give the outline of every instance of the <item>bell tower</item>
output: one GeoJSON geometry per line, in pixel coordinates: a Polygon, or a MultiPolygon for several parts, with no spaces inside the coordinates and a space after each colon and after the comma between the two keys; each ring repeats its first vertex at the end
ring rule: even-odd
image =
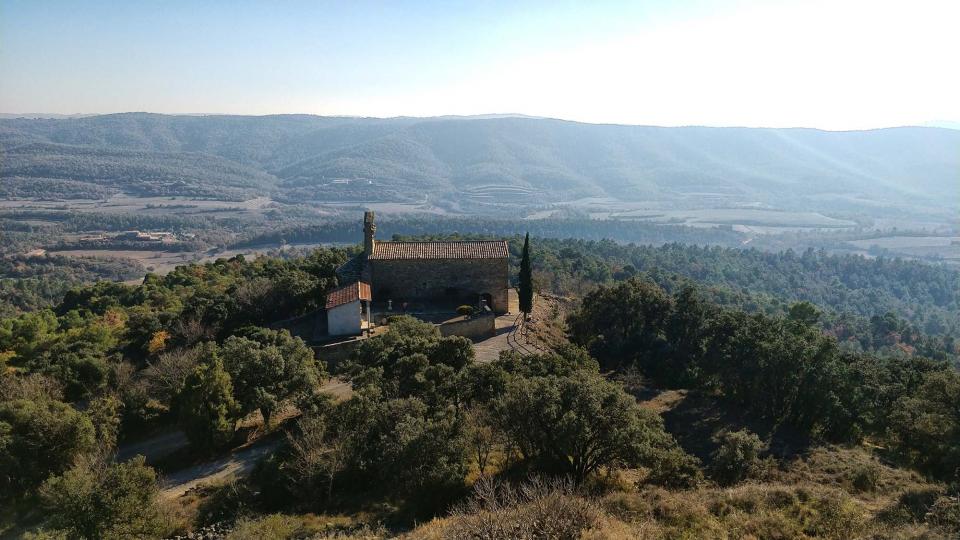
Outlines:
{"type": "Polygon", "coordinates": [[[375,221],[375,215],[373,211],[366,211],[364,214],[364,254],[369,257],[373,252],[375,241],[376,226],[375,221]]]}

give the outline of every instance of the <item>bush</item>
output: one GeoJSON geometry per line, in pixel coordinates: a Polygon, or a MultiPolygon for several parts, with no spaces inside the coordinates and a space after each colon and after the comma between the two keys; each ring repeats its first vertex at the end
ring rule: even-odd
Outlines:
{"type": "Polygon", "coordinates": [[[0,403],[0,495],[1,499],[18,491],[33,489],[51,474],[59,474],[69,468],[78,456],[95,449],[95,429],[89,418],[69,405],[58,401],[33,401],[22,399],[0,403]]]}
{"type": "Polygon", "coordinates": [[[84,460],[60,476],[52,477],[43,484],[40,493],[49,523],[54,529],[63,531],[71,538],[97,538],[101,539],[146,538],[159,536],[166,532],[163,518],[156,500],[158,490],[154,470],[144,465],[143,457],[139,456],[129,462],[117,464],[109,464],[99,460],[84,460]]]}
{"type": "Polygon", "coordinates": [[[468,317],[474,314],[474,308],[469,305],[462,305],[456,308],[456,312],[460,315],[466,316],[468,317]]]}
{"type": "Polygon", "coordinates": [[[576,494],[571,483],[559,481],[550,482],[535,478],[517,488],[507,485],[500,485],[488,480],[477,481],[473,497],[452,512],[451,523],[443,535],[444,538],[481,538],[490,540],[533,539],[547,538],[572,540],[581,538],[585,532],[600,527],[603,512],[594,503],[576,494]]]}
{"type": "Polygon", "coordinates": [[[323,501],[330,502],[336,478],[343,472],[347,460],[344,441],[333,436],[322,418],[312,416],[303,418],[299,421],[297,433],[288,435],[290,455],[284,466],[284,475],[290,479],[291,488],[295,490],[302,500],[323,501]]]}
{"type": "Polygon", "coordinates": [[[678,446],[654,452],[650,471],[644,480],[648,483],[665,487],[687,489],[695,487],[704,481],[699,459],[687,453],[678,446]]]}
{"type": "Polygon", "coordinates": [[[881,477],[881,468],[875,463],[871,462],[859,466],[852,472],[850,480],[852,486],[856,491],[863,492],[874,492],[879,488],[881,477]]]}
{"type": "Polygon", "coordinates": [[[881,512],[880,516],[884,521],[892,523],[913,523],[923,521],[929,510],[942,494],[941,490],[934,488],[908,489],[901,494],[895,504],[881,512]]]}
{"type": "Polygon", "coordinates": [[[839,490],[829,492],[816,497],[809,501],[809,505],[814,511],[805,524],[804,532],[813,537],[836,538],[841,539],[852,538],[863,529],[865,518],[862,510],[854,500],[845,493],[839,490]]]}
{"type": "Polygon", "coordinates": [[[711,475],[715,481],[723,485],[732,485],[756,473],[760,463],[759,456],[767,447],[758,436],[746,429],[738,431],[726,432],[720,435],[720,446],[711,454],[711,475]]]}
{"type": "MultiPolygon", "coordinates": [[[[251,483],[242,480],[233,480],[217,486],[204,486],[200,487],[202,500],[197,510],[196,523],[200,525],[212,525],[230,523],[251,512],[256,502],[257,497],[250,484],[251,483]]],[[[257,469],[261,469],[262,465],[258,464],[257,469]]],[[[255,468],[254,475],[258,472],[255,468]]],[[[290,496],[286,492],[284,496],[290,496]]]]}
{"type": "Polygon", "coordinates": [[[257,519],[241,518],[226,537],[227,540],[285,540],[290,538],[303,536],[303,525],[302,520],[294,516],[289,516],[281,514],[273,514],[257,519]]]}
{"type": "Polygon", "coordinates": [[[946,534],[960,535],[960,497],[956,496],[942,496],[937,499],[930,508],[925,517],[926,522],[936,529],[946,534]]]}

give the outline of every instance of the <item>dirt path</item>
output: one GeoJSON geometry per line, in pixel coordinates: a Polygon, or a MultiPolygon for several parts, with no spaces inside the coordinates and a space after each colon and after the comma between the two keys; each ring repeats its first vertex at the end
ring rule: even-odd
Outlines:
{"type": "Polygon", "coordinates": [[[188,467],[162,477],[160,495],[162,499],[173,499],[181,496],[201,484],[210,484],[249,474],[259,460],[280,446],[282,439],[275,439],[267,441],[258,441],[247,447],[239,448],[222,458],[209,462],[188,467]]]}
{"type": "MultiPolygon", "coordinates": [[[[199,485],[217,483],[249,474],[259,460],[278,448],[283,441],[279,437],[264,441],[256,441],[246,446],[235,449],[231,453],[216,460],[188,467],[164,475],[161,482],[161,497],[168,500],[178,498],[199,485]]],[[[154,461],[170,454],[186,446],[188,442],[181,431],[173,431],[122,447],[118,453],[118,459],[129,459],[138,454],[147,456],[148,461],[154,461]]],[[[515,328],[516,315],[507,315],[496,318],[496,336],[474,344],[477,362],[490,362],[497,359],[501,351],[512,348],[509,337],[515,328]]],[[[352,392],[350,383],[331,378],[323,387],[321,391],[332,394],[336,399],[346,399],[352,392]]]]}
{"type": "Polygon", "coordinates": [[[495,336],[479,342],[474,343],[475,361],[481,363],[491,362],[499,358],[500,351],[511,349],[509,340],[509,336],[514,327],[516,315],[504,315],[497,318],[495,324],[496,332],[495,336]]]}
{"type": "MultiPolygon", "coordinates": [[[[214,483],[248,474],[260,459],[280,446],[282,439],[274,437],[267,440],[259,440],[233,450],[230,454],[212,461],[191,466],[162,475],[160,496],[165,499],[177,498],[198,485],[214,483]]],[[[117,461],[126,461],[138,455],[144,455],[149,463],[154,463],[186,447],[189,443],[182,431],[177,430],[154,436],[148,439],[124,445],[117,452],[117,461]]],[[[351,384],[334,378],[329,380],[320,390],[331,394],[337,399],[345,399],[352,393],[351,384]]],[[[275,418],[278,421],[298,415],[300,413],[291,407],[286,409],[275,418]]]]}

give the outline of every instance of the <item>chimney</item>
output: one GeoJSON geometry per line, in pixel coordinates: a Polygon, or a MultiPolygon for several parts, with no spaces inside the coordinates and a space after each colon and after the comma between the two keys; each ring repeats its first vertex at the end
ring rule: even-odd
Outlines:
{"type": "Polygon", "coordinates": [[[374,247],[375,241],[376,225],[374,219],[374,211],[366,211],[364,214],[364,253],[368,256],[372,255],[374,247]]]}

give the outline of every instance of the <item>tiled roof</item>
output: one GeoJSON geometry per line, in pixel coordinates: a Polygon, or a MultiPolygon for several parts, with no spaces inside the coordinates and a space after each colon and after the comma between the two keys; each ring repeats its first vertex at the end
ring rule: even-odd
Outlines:
{"type": "Polygon", "coordinates": [[[362,282],[354,282],[334,290],[327,294],[325,308],[329,309],[358,300],[363,300],[368,301],[372,300],[370,285],[362,282]]]}
{"type": "Polygon", "coordinates": [[[385,260],[408,259],[426,260],[445,259],[475,259],[508,258],[507,241],[493,241],[432,242],[375,242],[373,254],[368,257],[369,260],[385,260]]]}

